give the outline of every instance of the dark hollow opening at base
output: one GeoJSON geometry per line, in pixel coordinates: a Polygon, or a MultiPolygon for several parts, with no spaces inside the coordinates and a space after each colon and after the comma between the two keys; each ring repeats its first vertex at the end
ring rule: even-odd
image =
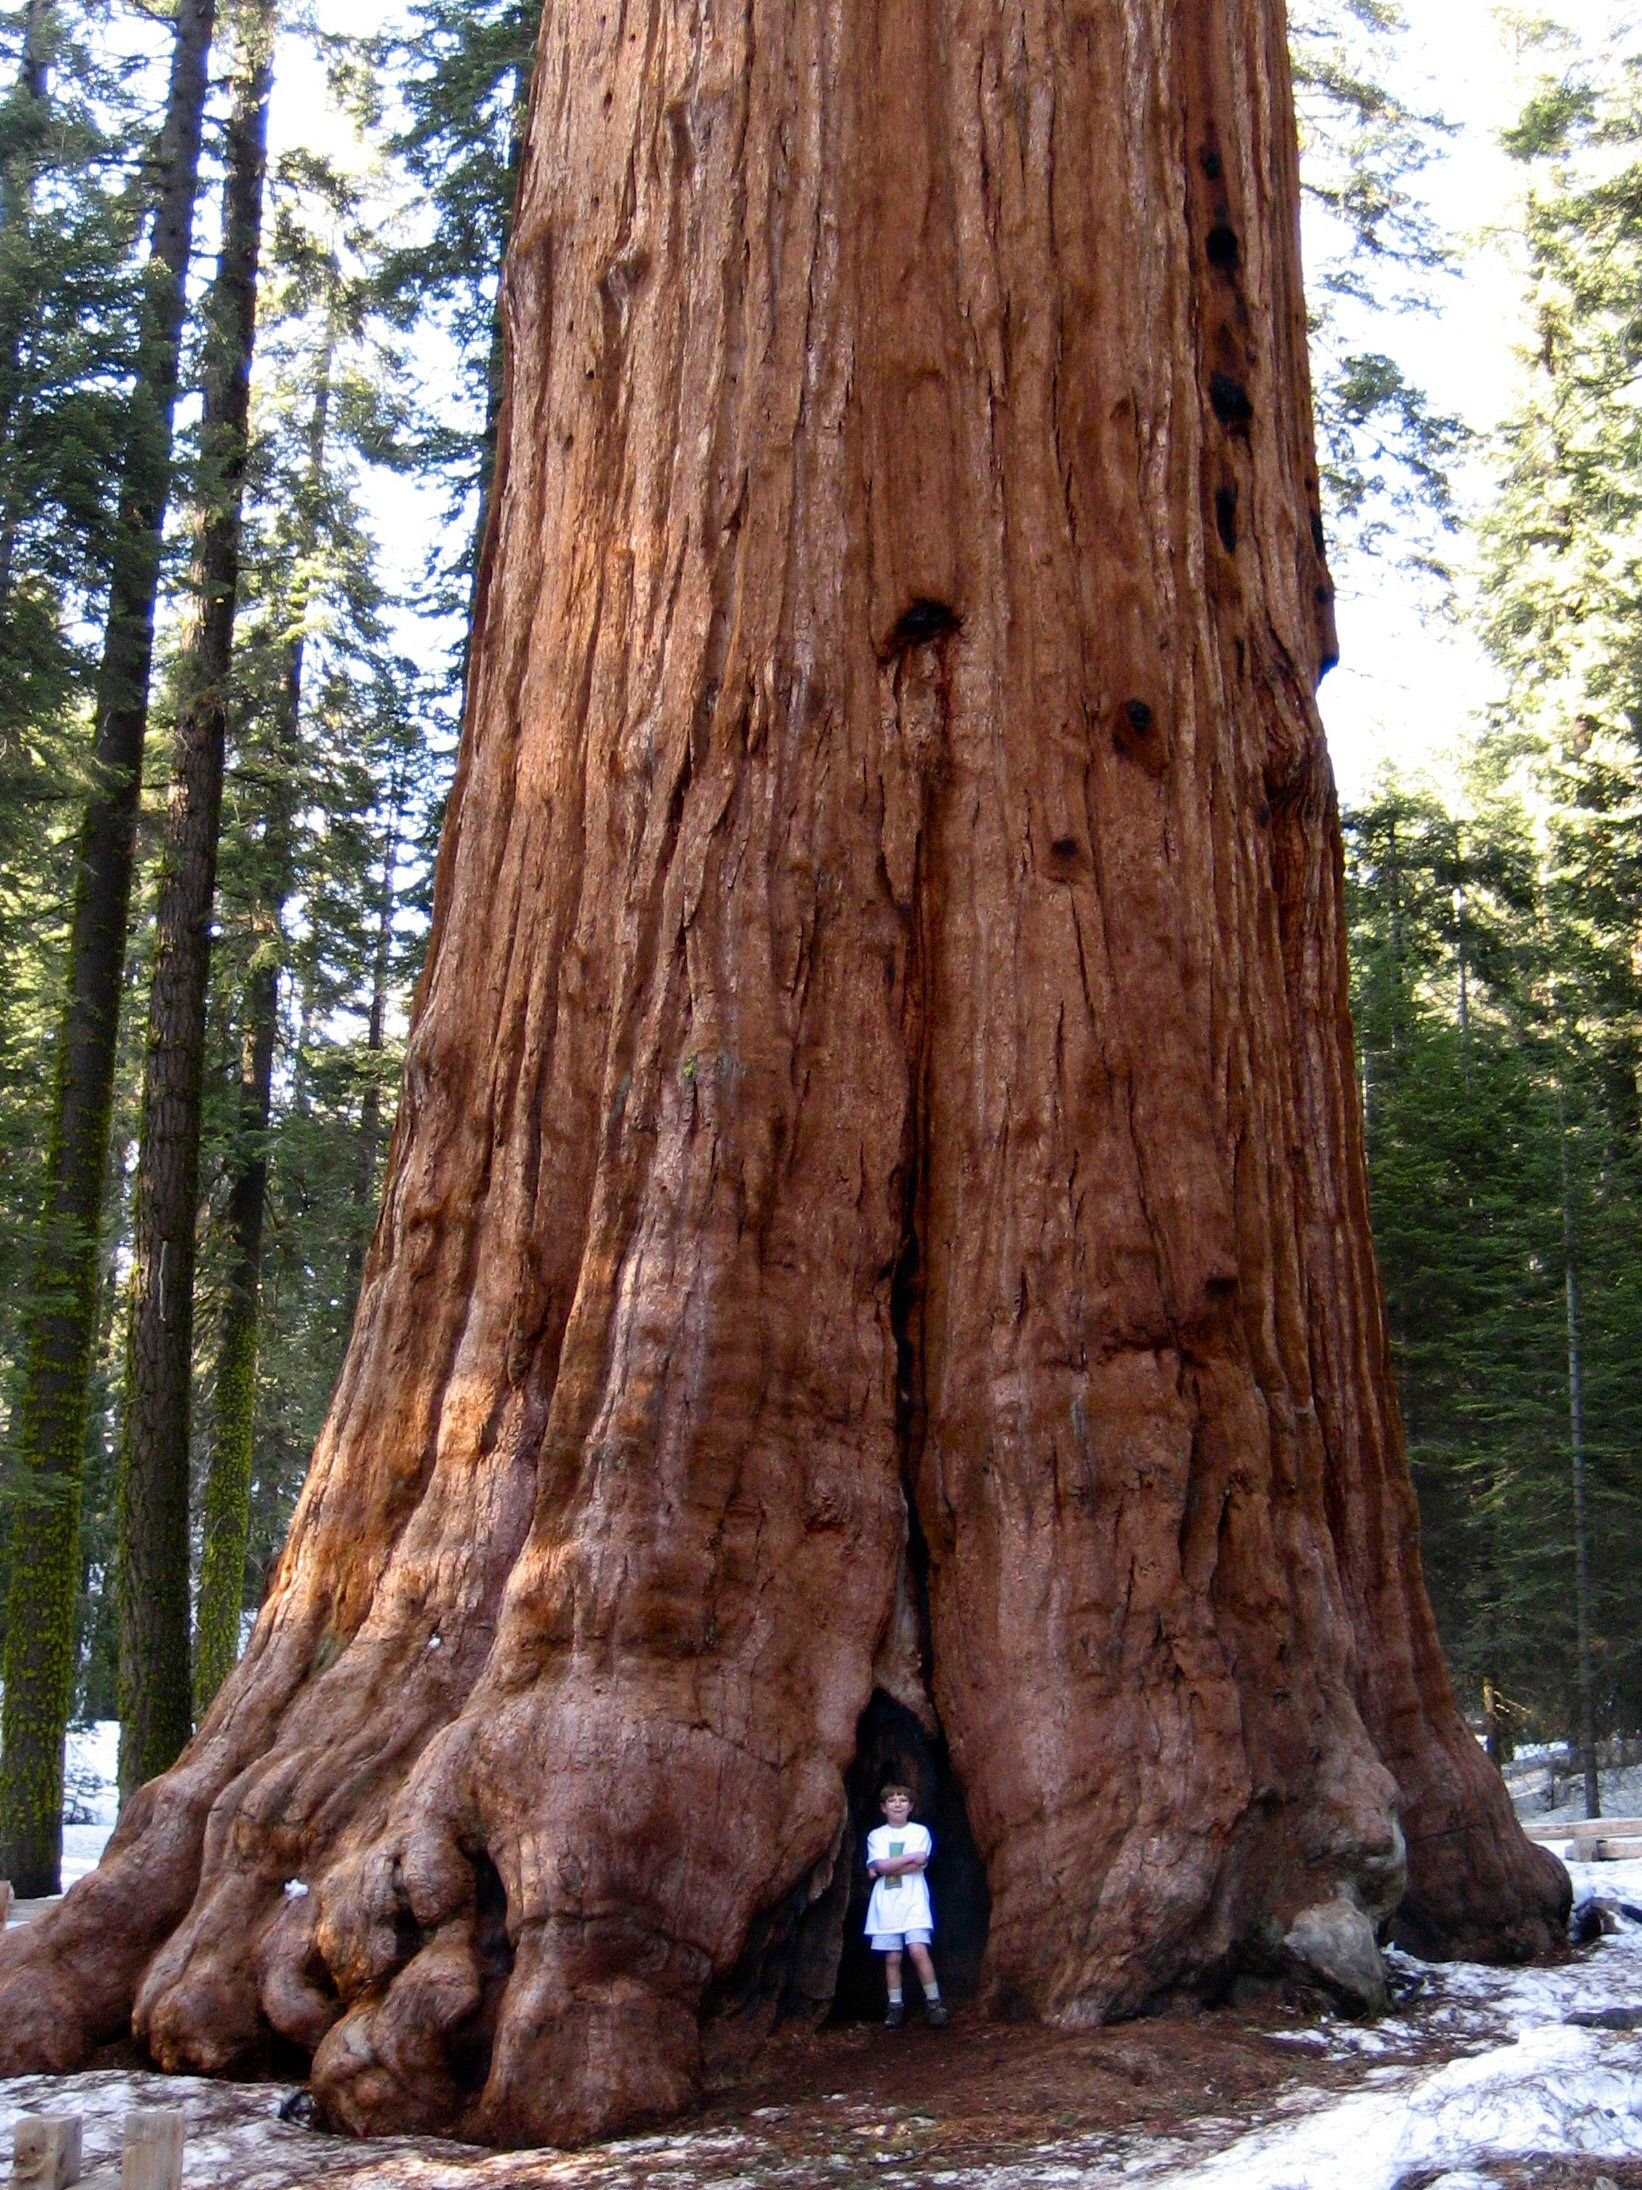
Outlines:
{"type": "MultiPolygon", "coordinates": [[[[933,1959],[944,1998],[957,2005],[976,1995],[992,1907],[984,1866],[970,1827],[963,1795],[940,1732],[928,1733],[912,1710],[876,1690],[860,1721],[855,1759],[846,1776],[850,1837],[850,1889],[832,2016],[834,2023],[881,2019],[885,2003],[883,1958],[871,1949],[863,1929],[871,1885],[864,1866],[867,1833],[883,1821],[878,1795],[886,1781],[900,1780],[914,1789],[914,1818],[930,1827],[935,1847],[927,1873],[934,1918],[933,1959]]],[[[909,1962],[906,1968],[907,2002],[915,2003],[919,1988],[909,1962]]]]}
{"type": "Polygon", "coordinates": [[[505,1887],[495,1862],[485,1849],[464,1850],[475,1879],[474,1947],[480,1974],[480,1999],[474,2014],[450,2036],[448,2055],[452,2078],[462,2090],[475,2093],[483,2089],[490,2071],[494,2031],[502,1995],[514,1965],[514,1951],[507,1927],[508,1906],[505,1887]]]}

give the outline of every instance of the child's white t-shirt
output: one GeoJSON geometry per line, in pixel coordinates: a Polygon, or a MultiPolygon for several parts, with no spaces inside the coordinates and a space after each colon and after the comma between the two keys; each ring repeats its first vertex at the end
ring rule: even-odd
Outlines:
{"type": "MultiPolygon", "coordinates": [[[[868,1905],[865,1928],[868,1935],[933,1929],[933,1915],[924,1871],[917,1871],[876,1879],[868,1905]]],[[[868,1833],[866,1858],[869,1864],[905,1856],[930,1855],[934,1844],[929,1829],[911,1821],[902,1828],[885,1824],[868,1833]]]]}

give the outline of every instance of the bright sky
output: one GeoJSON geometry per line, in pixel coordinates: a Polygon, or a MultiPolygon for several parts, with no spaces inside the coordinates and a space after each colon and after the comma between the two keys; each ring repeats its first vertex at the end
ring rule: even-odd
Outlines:
{"type": "MultiPolygon", "coordinates": [[[[1491,434],[1510,409],[1519,374],[1517,352],[1524,335],[1519,291],[1497,230],[1509,222],[1522,188],[1522,171],[1500,150],[1499,133],[1521,109],[1520,81],[1496,0],[1405,0],[1411,23],[1406,55],[1416,75],[1409,94],[1459,127],[1445,156],[1425,173],[1431,209],[1460,249],[1462,272],[1440,286],[1438,313],[1402,322],[1386,339],[1438,410],[1458,415],[1479,434],[1491,434]]],[[[1494,669],[1468,629],[1427,617],[1392,567],[1363,574],[1353,595],[1342,588],[1338,610],[1343,660],[1323,687],[1322,706],[1342,796],[1348,802],[1363,795],[1386,764],[1443,774],[1441,757],[1498,689],[1494,669]]],[[[1596,37],[1608,12],[1601,0],[1548,0],[1524,13],[1550,15],[1576,32],[1596,37]]],[[[1486,484],[1482,463],[1473,462],[1462,484],[1466,501],[1480,500],[1486,484]]],[[[1458,556],[1462,574],[1469,568],[1463,541],[1458,556]]]]}

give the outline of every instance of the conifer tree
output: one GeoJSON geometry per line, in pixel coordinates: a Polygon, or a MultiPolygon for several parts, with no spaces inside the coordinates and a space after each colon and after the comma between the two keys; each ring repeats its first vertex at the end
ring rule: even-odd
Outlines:
{"type": "Polygon", "coordinates": [[[73,913],[36,1259],[25,1307],[24,1378],[17,1411],[17,1457],[0,1748],[0,1868],[23,1894],[55,1891],[60,1865],[63,1736],[73,1687],[81,1470],[98,1302],[98,1250],[163,523],[170,492],[173,423],[215,0],[178,0],[166,114],[158,143],[139,344],[128,414],[96,705],[95,778],[77,845],[73,913]]]}
{"type": "Polygon", "coordinates": [[[241,538],[276,9],[274,0],[238,0],[232,11],[232,93],[224,174],[221,256],[206,308],[204,391],[190,625],[180,659],[174,760],[156,918],[135,1210],[119,1509],[121,1787],[126,1793],[173,1762],[191,1732],[189,1545],[189,1443],[193,1362],[193,1295],[206,1004],[241,538]]]}
{"type": "Polygon", "coordinates": [[[1447,535],[1455,524],[1450,472],[1466,438],[1459,420],[1435,410],[1398,358],[1397,319],[1429,308],[1435,285],[1452,269],[1449,247],[1420,197],[1420,176],[1442,148],[1447,129],[1440,116],[1424,111],[1398,89],[1400,41],[1409,26],[1398,0],[1296,0],[1290,11],[1290,42],[1302,139],[1302,181],[1311,233],[1308,296],[1322,487],[1336,563],[1390,553],[1411,577],[1426,572],[1447,586],[1447,535]]]}

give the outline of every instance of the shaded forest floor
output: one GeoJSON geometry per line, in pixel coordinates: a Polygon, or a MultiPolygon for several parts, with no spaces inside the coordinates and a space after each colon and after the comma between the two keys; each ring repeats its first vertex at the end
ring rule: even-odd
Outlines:
{"type": "MultiPolygon", "coordinates": [[[[780,2036],[684,2124],[575,2153],[490,2154],[422,2138],[354,2143],[277,2121],[280,2087],[161,2079],[112,2064],[77,2078],[0,2082],[0,2138],[20,2111],[83,2112],[90,2163],[112,2159],[131,2103],[182,2103],[189,2115],[187,2190],[298,2190],[671,2190],[924,2190],[1070,2190],[1073,2185],[1191,2186],[1191,2190],[1484,2190],[1488,2184],[1564,2190],[1642,2190],[1642,2038],[1568,2023],[1567,2015],[1642,2004],[1642,1928],[1629,1927],[1555,1968],[1515,1972],[1397,1963],[1412,1998],[1373,2028],[1311,2018],[1277,1997],[1248,2010],[1183,2014],[1078,2034],[991,2024],[961,2012],[945,2034],[914,2021],[898,2035],[864,2025],[780,2036]]],[[[1601,1866],[1600,1886],[1636,1893],[1642,1866],[1601,1866]]]]}

